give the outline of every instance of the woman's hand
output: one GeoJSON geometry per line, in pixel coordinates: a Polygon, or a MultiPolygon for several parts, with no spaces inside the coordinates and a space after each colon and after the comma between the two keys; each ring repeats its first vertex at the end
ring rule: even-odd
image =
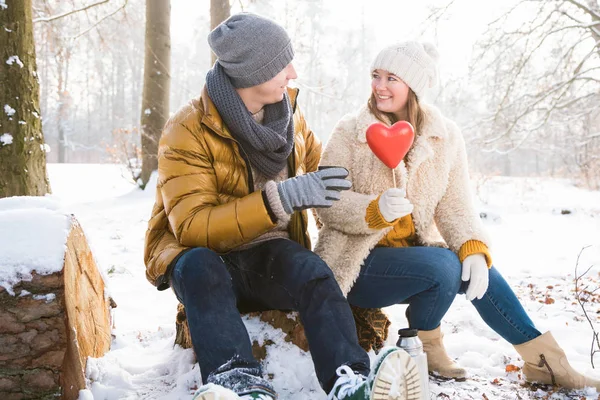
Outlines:
{"type": "Polygon", "coordinates": [[[466,297],[470,302],[476,298],[481,299],[487,290],[489,282],[489,271],[485,256],[480,253],[467,256],[462,263],[462,281],[470,281],[470,282],[466,291],[466,297]]]}
{"type": "Polygon", "coordinates": [[[407,198],[406,200],[406,192],[404,189],[390,188],[381,195],[379,199],[379,210],[384,219],[388,222],[392,222],[397,219],[405,216],[411,214],[413,210],[413,206],[407,198]]]}

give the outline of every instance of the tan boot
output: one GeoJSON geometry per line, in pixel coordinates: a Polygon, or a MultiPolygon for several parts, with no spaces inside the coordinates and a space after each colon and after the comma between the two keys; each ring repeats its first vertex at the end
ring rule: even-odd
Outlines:
{"type": "Polygon", "coordinates": [[[429,331],[418,331],[418,336],[422,342],[424,351],[427,355],[428,368],[429,372],[447,379],[454,379],[458,381],[464,381],[466,378],[466,370],[454,362],[448,355],[443,344],[443,334],[440,327],[437,328],[429,331]]]}
{"type": "Polygon", "coordinates": [[[523,344],[514,346],[524,361],[523,372],[527,381],[547,384],[558,385],[570,389],[580,389],[586,387],[594,387],[600,392],[600,381],[584,376],[572,368],[569,363],[564,352],[559,346],[549,331],[540,336],[523,344]]]}

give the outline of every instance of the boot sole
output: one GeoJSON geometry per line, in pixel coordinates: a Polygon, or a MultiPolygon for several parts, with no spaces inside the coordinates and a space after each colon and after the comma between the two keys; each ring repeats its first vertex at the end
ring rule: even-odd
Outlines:
{"type": "Polygon", "coordinates": [[[399,349],[391,352],[381,362],[378,371],[374,378],[372,386],[370,400],[420,400],[422,392],[418,368],[415,362],[409,354],[399,349]]]}
{"type": "Polygon", "coordinates": [[[435,372],[429,372],[429,376],[435,379],[436,381],[445,382],[449,381],[464,382],[467,380],[467,376],[461,377],[451,377],[440,375],[439,373],[435,372]]]}

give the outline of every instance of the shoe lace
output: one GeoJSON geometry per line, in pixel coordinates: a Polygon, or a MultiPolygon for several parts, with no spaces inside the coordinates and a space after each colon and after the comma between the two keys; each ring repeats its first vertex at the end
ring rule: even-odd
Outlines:
{"type": "Polygon", "coordinates": [[[336,400],[343,399],[347,396],[349,396],[356,392],[362,385],[365,380],[365,378],[361,375],[356,374],[351,368],[346,365],[341,365],[336,371],[338,378],[330,392],[327,400],[336,400]]]}

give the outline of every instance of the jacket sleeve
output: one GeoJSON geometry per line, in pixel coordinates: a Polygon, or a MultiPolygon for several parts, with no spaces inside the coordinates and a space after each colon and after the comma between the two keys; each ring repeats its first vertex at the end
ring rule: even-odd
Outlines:
{"type": "Polygon", "coordinates": [[[158,181],[169,223],[173,233],[180,244],[187,247],[206,247],[220,253],[229,251],[252,240],[276,226],[269,214],[260,191],[223,203],[223,195],[219,190],[213,164],[213,158],[201,133],[194,134],[182,124],[169,121],[166,126],[159,145],[158,160],[158,181]]]}
{"type": "Polygon", "coordinates": [[[453,126],[449,127],[453,134],[451,140],[454,140],[453,153],[447,156],[453,161],[449,172],[448,183],[445,194],[437,205],[434,218],[439,231],[451,250],[458,253],[462,245],[471,240],[477,240],[489,247],[489,242],[485,230],[473,203],[473,195],[471,191],[465,142],[458,128],[451,122],[453,126]]]}
{"type": "MultiPolygon", "coordinates": [[[[363,194],[352,190],[342,191],[340,200],[335,202],[331,208],[320,208],[316,210],[320,219],[324,224],[347,234],[367,234],[382,233],[381,229],[370,228],[366,219],[367,207],[378,196],[363,194]]],[[[355,119],[351,117],[344,117],[335,127],[324,150],[321,165],[328,166],[342,166],[349,170],[348,179],[352,182],[354,161],[351,142],[352,137],[356,137],[355,119]]]]}

